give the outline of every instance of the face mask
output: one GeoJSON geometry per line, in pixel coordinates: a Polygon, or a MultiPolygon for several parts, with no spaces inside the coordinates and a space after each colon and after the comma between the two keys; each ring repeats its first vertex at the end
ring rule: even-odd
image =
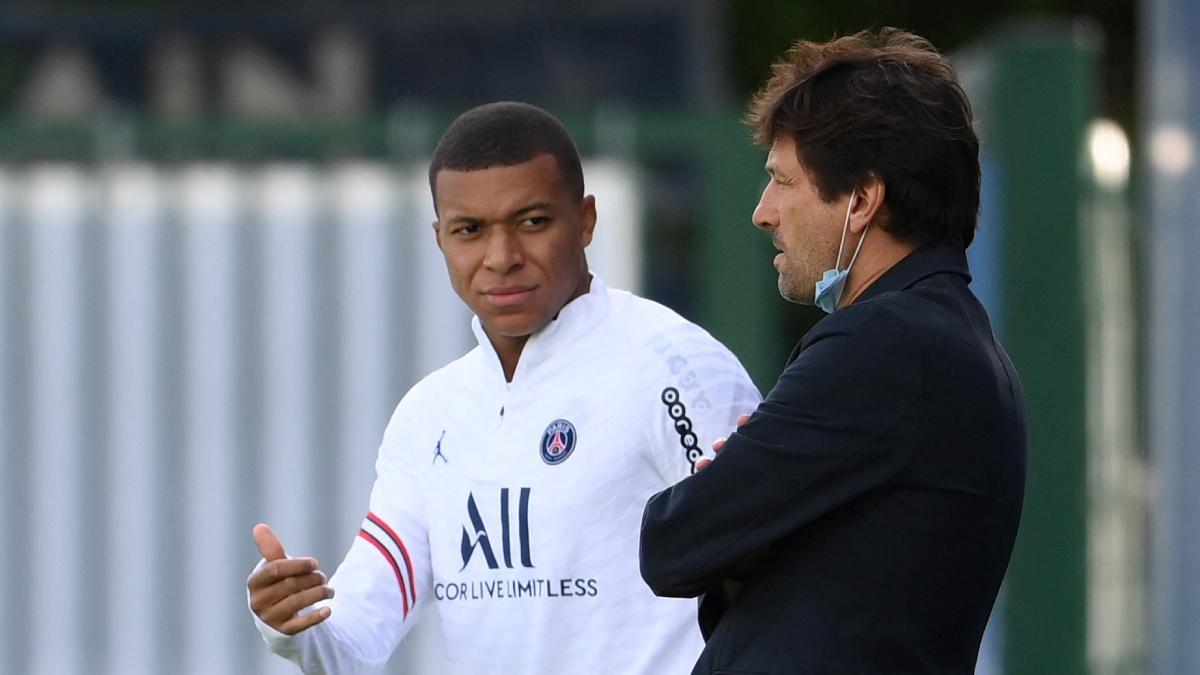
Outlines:
{"type": "Polygon", "coordinates": [[[865,238],[865,230],[846,269],[842,270],[838,269],[842,255],[847,234],[850,215],[856,200],[856,193],[852,193],[848,206],[843,228],[841,240],[834,268],[826,270],[821,279],[816,282],[814,304],[827,313],[831,313],[836,310],[841,299],[849,272],[856,259],[865,238]]]}

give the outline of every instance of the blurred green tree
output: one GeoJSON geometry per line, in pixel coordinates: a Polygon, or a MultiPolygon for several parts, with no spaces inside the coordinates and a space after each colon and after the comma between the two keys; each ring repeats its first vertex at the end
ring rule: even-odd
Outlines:
{"type": "Polygon", "coordinates": [[[819,40],[868,28],[895,26],[921,34],[945,52],[953,52],[985,34],[989,28],[1010,21],[1043,18],[1085,17],[1096,21],[1105,36],[1101,112],[1129,130],[1134,128],[1136,99],[1137,25],[1139,18],[1134,0],[1006,0],[1002,2],[965,3],[960,0],[925,0],[921,2],[897,2],[886,0],[861,0],[854,2],[796,2],[792,0],[724,0],[732,59],[731,72],[735,89],[744,97],[752,93],[767,75],[770,64],[797,38],[819,40]]]}

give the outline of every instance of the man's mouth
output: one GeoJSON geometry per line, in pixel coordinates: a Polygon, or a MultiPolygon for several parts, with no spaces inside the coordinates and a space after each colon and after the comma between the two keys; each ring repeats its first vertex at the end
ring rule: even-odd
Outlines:
{"type": "Polygon", "coordinates": [[[508,286],[489,289],[483,293],[494,305],[507,306],[519,304],[527,300],[533,293],[536,287],[530,286],[508,286]]]}

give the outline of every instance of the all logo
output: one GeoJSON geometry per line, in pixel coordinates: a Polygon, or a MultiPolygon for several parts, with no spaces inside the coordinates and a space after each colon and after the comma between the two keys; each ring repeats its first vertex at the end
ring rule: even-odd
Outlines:
{"type": "Polygon", "coordinates": [[[540,453],[543,460],[550,465],[562,464],[573,451],[576,445],[576,431],[571,423],[563,419],[557,419],[550,423],[543,434],[540,445],[540,453]]]}
{"type": "MultiPolygon", "coordinates": [[[[473,493],[469,493],[467,503],[468,518],[470,522],[470,531],[466,525],[462,530],[461,550],[463,565],[460,572],[466,568],[476,551],[480,552],[490,569],[500,569],[500,565],[487,530],[481,517],[473,493]]],[[[521,567],[532,568],[530,545],[529,516],[529,503],[531,488],[520,488],[517,509],[516,547],[521,567]]],[[[501,549],[504,567],[514,569],[513,555],[514,551],[509,488],[501,488],[499,509],[501,549]]]]}

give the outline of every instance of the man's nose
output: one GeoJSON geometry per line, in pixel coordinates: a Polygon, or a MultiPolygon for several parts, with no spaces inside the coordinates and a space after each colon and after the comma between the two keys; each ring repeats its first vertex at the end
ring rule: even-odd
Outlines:
{"type": "Polygon", "coordinates": [[[759,201],[752,214],[752,219],[755,226],[761,229],[768,230],[778,225],[778,211],[775,205],[770,183],[764,189],[759,201]]]}
{"type": "Polygon", "coordinates": [[[488,237],[484,265],[490,270],[501,273],[508,272],[522,264],[524,259],[523,252],[519,236],[513,228],[506,225],[498,225],[487,228],[488,237]]]}

